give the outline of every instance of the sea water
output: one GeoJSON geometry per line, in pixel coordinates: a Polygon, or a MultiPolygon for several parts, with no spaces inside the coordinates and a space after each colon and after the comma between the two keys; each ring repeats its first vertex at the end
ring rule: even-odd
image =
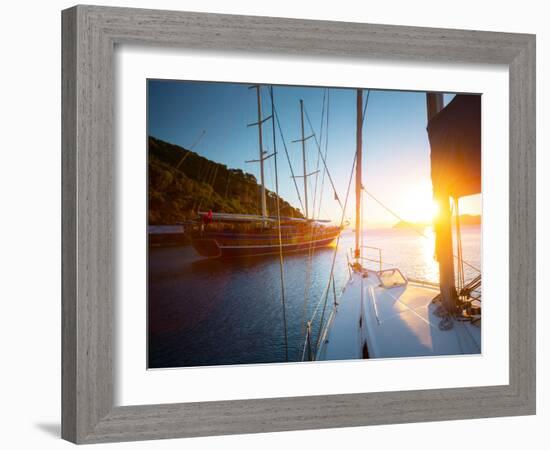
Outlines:
{"type": "MultiPolygon", "coordinates": [[[[286,346],[280,260],[278,255],[230,260],[208,259],[198,256],[191,246],[150,248],[148,258],[148,364],[150,368],[156,368],[286,362],[301,361],[305,339],[305,323],[311,319],[314,311],[318,311],[311,325],[314,342],[317,334],[324,305],[326,318],[349,276],[348,257],[355,244],[355,235],[349,230],[342,232],[338,245],[316,250],[310,255],[306,252],[283,256],[284,308],[286,319],[286,346]],[[332,269],[334,277],[334,287],[328,284],[332,269]]],[[[363,256],[374,261],[365,261],[369,268],[380,269],[380,248],[383,268],[399,268],[406,277],[434,282],[438,281],[438,266],[434,258],[434,236],[432,230],[428,228],[419,232],[408,229],[380,229],[366,230],[362,236],[362,245],[372,247],[363,249],[363,256]]],[[[470,265],[465,265],[466,282],[476,276],[481,265],[481,226],[462,226],[462,242],[463,258],[470,265]]]]}

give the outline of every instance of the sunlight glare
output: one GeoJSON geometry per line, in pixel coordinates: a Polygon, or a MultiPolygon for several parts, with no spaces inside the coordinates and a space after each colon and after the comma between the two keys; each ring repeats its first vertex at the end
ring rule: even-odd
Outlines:
{"type": "Polygon", "coordinates": [[[424,228],[424,234],[427,238],[421,238],[422,246],[422,257],[424,261],[425,269],[425,277],[430,281],[434,282],[438,282],[439,278],[439,266],[437,262],[434,257],[435,251],[435,233],[432,226],[424,228]]]}
{"type": "Polygon", "coordinates": [[[403,216],[406,220],[413,223],[428,224],[432,224],[439,214],[439,204],[433,199],[431,186],[419,186],[409,190],[407,195],[403,197],[403,207],[404,211],[403,216]]]}

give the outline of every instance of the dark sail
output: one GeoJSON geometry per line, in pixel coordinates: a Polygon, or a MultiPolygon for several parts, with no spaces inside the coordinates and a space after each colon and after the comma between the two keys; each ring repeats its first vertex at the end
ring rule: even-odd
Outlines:
{"type": "Polygon", "coordinates": [[[430,120],[427,127],[431,150],[431,174],[434,193],[440,193],[457,198],[481,192],[481,95],[473,95],[457,94],[453,100],[442,110],[430,120]]]}

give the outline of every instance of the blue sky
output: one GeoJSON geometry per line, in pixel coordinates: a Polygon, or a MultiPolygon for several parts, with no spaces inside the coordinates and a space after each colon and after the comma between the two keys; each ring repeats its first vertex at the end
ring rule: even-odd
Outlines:
{"type": "MultiPolygon", "coordinates": [[[[257,121],[256,90],[245,84],[159,80],[148,80],[148,134],[154,137],[189,148],[205,129],[206,133],[194,150],[204,157],[255,174],[259,181],[259,165],[244,161],[258,158],[258,128],[246,125],[257,121]]],[[[363,132],[363,184],[373,194],[407,220],[423,220],[431,200],[431,189],[428,139],[426,129],[426,95],[422,92],[371,90],[369,96],[363,132]]],[[[355,150],[356,94],[355,89],[326,88],[308,87],[274,86],[275,104],[294,171],[298,174],[303,171],[301,144],[290,142],[301,137],[299,100],[302,99],[318,139],[321,137],[321,120],[324,97],[329,99],[328,144],[327,163],[340,198],[344,198],[355,150]]],[[[300,206],[278,130],[276,130],[280,187],[280,195],[296,207],[300,206]]],[[[329,183],[325,178],[320,218],[339,220],[341,212],[329,183]]],[[[374,225],[391,225],[397,220],[374,202],[366,199],[365,222],[374,225]]],[[[309,139],[306,145],[307,169],[310,173],[317,168],[318,152],[314,139],[309,139]]],[[[480,213],[479,195],[462,200],[461,213],[480,213]]],[[[271,152],[273,148],[272,123],[268,121],[263,124],[264,149],[271,152]]],[[[272,158],[266,161],[265,172],[267,189],[275,190],[273,162],[272,158]]],[[[267,87],[262,87],[263,117],[271,114],[271,104],[267,87]]],[[[313,202],[315,178],[311,177],[308,189],[310,209],[313,202]]],[[[353,201],[351,196],[346,217],[354,218],[353,201]]],[[[323,128],[322,147],[324,152],[327,136],[326,122],[323,128]]],[[[298,179],[300,194],[303,199],[303,181],[298,179]]],[[[305,119],[306,136],[313,132],[305,119]]],[[[318,180],[318,195],[320,191],[321,173],[318,180]]],[[[449,101],[453,95],[446,95],[444,100],[449,101]]],[[[368,98],[366,89],[362,98],[368,98]]]]}

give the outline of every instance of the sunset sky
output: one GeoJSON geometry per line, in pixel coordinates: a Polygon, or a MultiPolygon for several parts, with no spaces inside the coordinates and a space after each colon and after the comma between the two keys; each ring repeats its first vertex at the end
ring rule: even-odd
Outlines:
{"type": "MultiPolygon", "coordinates": [[[[193,150],[200,155],[233,168],[239,168],[256,176],[259,182],[259,164],[244,161],[258,158],[258,128],[245,126],[257,120],[256,90],[245,84],[148,80],[148,134],[171,143],[189,148],[205,129],[206,134],[193,150]]],[[[424,92],[414,92],[370,90],[363,132],[363,183],[365,188],[391,209],[408,221],[428,221],[433,210],[429,158],[430,152],[426,127],[426,97],[424,92]]],[[[355,152],[356,102],[356,91],[352,89],[329,88],[328,146],[327,163],[339,195],[343,203],[355,152]]],[[[318,139],[321,135],[321,118],[325,88],[274,86],[275,103],[292,165],[296,175],[303,172],[301,144],[290,142],[301,137],[299,100],[302,99],[318,139]]],[[[277,140],[280,195],[296,207],[300,206],[278,129],[276,135],[277,140]]],[[[398,219],[367,197],[364,215],[366,226],[392,226],[398,219]]],[[[335,199],[329,180],[325,178],[320,217],[340,221],[341,210],[335,199]]],[[[462,214],[481,214],[481,195],[461,199],[460,208],[462,214]]],[[[314,138],[307,140],[307,172],[312,172],[317,169],[318,151],[314,138]]],[[[263,124],[264,149],[270,153],[274,150],[271,121],[263,124]]],[[[265,162],[266,188],[275,191],[273,157],[265,162]]],[[[268,89],[264,87],[262,93],[264,117],[271,114],[271,106],[268,89]]],[[[347,208],[346,219],[354,219],[354,191],[352,190],[347,208]]],[[[309,204],[312,209],[315,176],[309,178],[309,204]]],[[[324,153],[327,135],[326,124],[323,128],[322,148],[324,153]]],[[[318,193],[320,189],[323,165],[319,162],[318,193]]],[[[305,135],[309,136],[313,132],[305,118],[305,135]]],[[[303,199],[303,180],[297,179],[300,194],[303,199]]],[[[453,96],[446,93],[444,101],[449,102],[453,96]]],[[[362,98],[368,98],[366,89],[362,98]]]]}

